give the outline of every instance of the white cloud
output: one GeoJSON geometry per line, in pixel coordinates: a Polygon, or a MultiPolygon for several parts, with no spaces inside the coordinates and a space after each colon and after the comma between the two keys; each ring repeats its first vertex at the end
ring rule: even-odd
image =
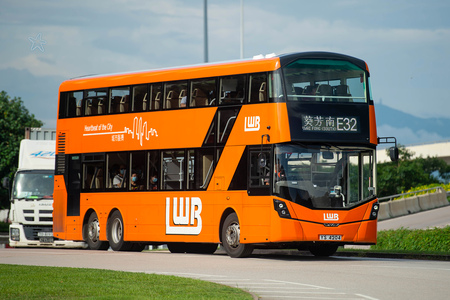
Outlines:
{"type": "Polygon", "coordinates": [[[406,127],[402,128],[395,128],[389,125],[382,125],[377,128],[377,132],[378,136],[382,137],[383,136],[396,137],[399,144],[408,145],[413,144],[417,144],[429,142],[439,141],[449,138],[447,137],[443,137],[436,133],[432,132],[428,132],[424,130],[413,131],[412,129],[406,127]]]}

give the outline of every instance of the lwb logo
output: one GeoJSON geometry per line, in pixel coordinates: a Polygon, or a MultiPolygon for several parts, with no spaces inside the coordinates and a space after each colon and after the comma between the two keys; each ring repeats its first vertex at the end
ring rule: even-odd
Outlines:
{"type": "Polygon", "coordinates": [[[202,210],[202,203],[200,197],[178,197],[180,198],[174,197],[171,206],[171,198],[166,196],[166,234],[195,235],[201,234],[202,226],[202,220],[200,215],[202,210]]]}
{"type": "Polygon", "coordinates": [[[245,122],[244,131],[259,131],[260,127],[260,116],[251,116],[249,117],[245,117],[245,122]]]}
{"type": "Polygon", "coordinates": [[[324,213],[323,216],[324,216],[324,220],[327,221],[339,221],[339,215],[336,213],[324,213]]]}

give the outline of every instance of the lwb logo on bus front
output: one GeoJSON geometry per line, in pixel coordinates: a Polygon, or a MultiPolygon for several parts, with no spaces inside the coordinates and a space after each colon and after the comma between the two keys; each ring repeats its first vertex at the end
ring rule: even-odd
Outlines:
{"type": "Polygon", "coordinates": [[[324,213],[323,216],[325,221],[339,221],[339,215],[336,213],[324,213]]]}
{"type": "Polygon", "coordinates": [[[245,117],[244,131],[259,131],[260,127],[260,116],[251,116],[249,117],[245,117]]]}
{"type": "Polygon", "coordinates": [[[202,229],[202,219],[200,215],[202,211],[202,203],[200,197],[174,197],[172,202],[170,197],[166,197],[166,234],[193,235],[199,235],[202,229]]]}

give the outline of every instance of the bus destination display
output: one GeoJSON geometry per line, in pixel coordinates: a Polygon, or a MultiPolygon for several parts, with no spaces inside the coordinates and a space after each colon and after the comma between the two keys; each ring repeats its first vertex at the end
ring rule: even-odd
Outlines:
{"type": "Polygon", "coordinates": [[[310,115],[302,115],[302,130],[305,132],[331,132],[358,133],[360,132],[359,123],[359,117],[349,116],[338,116],[340,117],[332,116],[310,115]]]}

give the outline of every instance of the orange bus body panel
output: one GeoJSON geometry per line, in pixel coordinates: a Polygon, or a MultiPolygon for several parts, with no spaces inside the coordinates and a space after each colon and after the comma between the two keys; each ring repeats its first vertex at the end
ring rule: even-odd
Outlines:
{"type": "MultiPolygon", "coordinates": [[[[53,213],[53,231],[56,237],[63,239],[66,239],[65,233],[66,231],[66,217],[65,219],[67,209],[65,201],[53,201],[53,209],[55,213],[53,213]]],[[[61,175],[56,175],[54,183],[54,199],[67,199],[66,185],[64,181],[64,177],[61,175]]]]}
{"type": "MultiPolygon", "coordinates": [[[[67,235],[57,232],[59,238],[82,239],[82,218],[92,208],[98,215],[101,228],[107,228],[107,220],[113,210],[118,209],[121,213],[125,224],[124,233],[124,239],[130,241],[171,242],[190,242],[219,243],[220,218],[226,208],[231,208],[237,213],[241,223],[241,243],[291,242],[318,241],[320,235],[343,235],[342,241],[349,243],[376,243],[377,220],[368,220],[369,208],[376,200],[349,211],[342,211],[312,210],[289,202],[290,212],[296,215],[296,219],[281,219],[273,208],[273,196],[259,197],[247,196],[245,191],[216,191],[208,192],[190,191],[162,192],[137,192],[125,197],[118,193],[81,193],[81,217],[67,217],[67,235]],[[200,215],[201,221],[201,231],[197,234],[168,234],[169,227],[175,228],[173,214],[180,214],[180,210],[174,211],[173,197],[180,199],[180,197],[189,198],[197,197],[201,199],[202,207],[200,215]],[[322,223],[337,223],[338,227],[327,227],[322,223]],[[336,218],[336,220],[326,221],[327,216],[336,218]],[[168,206],[167,198],[171,199],[168,206]]],[[[197,219],[193,224],[183,227],[192,229],[199,226],[197,219]]],[[[107,240],[105,229],[100,232],[100,239],[107,240]]]]}
{"type": "Polygon", "coordinates": [[[197,147],[201,146],[217,109],[216,107],[206,107],[208,108],[166,111],[159,111],[147,113],[124,114],[83,118],[63,119],[58,121],[58,131],[67,131],[70,142],[66,144],[65,153],[84,153],[107,152],[113,149],[117,151],[127,151],[150,149],[165,149],[187,147],[197,147]]]}
{"type": "Polygon", "coordinates": [[[243,105],[234,126],[238,129],[232,131],[228,140],[227,145],[257,145],[262,143],[267,144],[267,139],[266,137],[262,139],[262,135],[266,134],[270,136],[270,143],[281,143],[291,141],[286,103],[270,103],[266,104],[243,105]],[[257,124],[257,127],[249,126],[253,124],[257,124]]]}

